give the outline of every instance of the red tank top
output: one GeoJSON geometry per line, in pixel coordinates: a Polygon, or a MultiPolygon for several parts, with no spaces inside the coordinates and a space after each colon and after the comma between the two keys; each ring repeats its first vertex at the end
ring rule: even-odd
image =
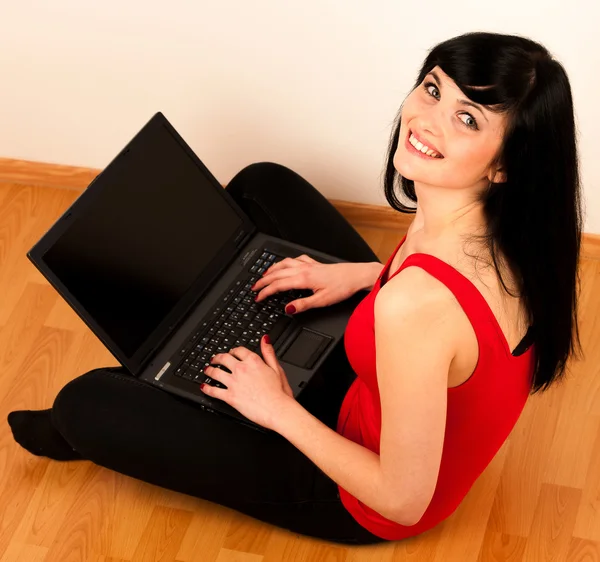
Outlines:
{"type": "MultiPolygon", "coordinates": [[[[440,259],[428,254],[418,253],[408,256],[393,277],[407,266],[418,266],[443,283],[452,291],[473,326],[479,345],[479,358],[475,369],[470,378],[460,386],[448,389],[446,428],[440,470],[433,498],[422,519],[415,526],[404,526],[387,519],[354,497],[338,485],[340,499],[347,510],[358,523],[375,535],[388,540],[398,540],[422,533],[438,524],[454,512],[476,480],[491,461],[507,438],[521,414],[530,393],[534,364],[533,344],[523,355],[513,356],[503,333],[491,309],[475,285],[456,269],[440,259]]],[[[380,455],[381,412],[376,370],[374,319],[374,301],[395,255],[406,238],[405,235],[382,270],[381,274],[370,293],[359,303],[349,320],[344,336],[344,345],[348,360],[357,377],[350,387],[343,401],[337,422],[338,433],[380,455]]]]}

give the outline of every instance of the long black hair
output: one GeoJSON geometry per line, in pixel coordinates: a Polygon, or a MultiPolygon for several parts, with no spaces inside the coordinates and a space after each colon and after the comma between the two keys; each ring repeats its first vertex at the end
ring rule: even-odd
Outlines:
{"type": "MultiPolygon", "coordinates": [[[[577,315],[582,214],[575,120],[570,86],[564,67],[540,44],[525,37],[474,31],[440,43],[429,51],[414,86],[418,87],[432,69],[438,65],[467,97],[493,111],[507,113],[507,126],[501,147],[493,165],[505,168],[506,183],[492,183],[480,194],[487,225],[487,234],[472,237],[481,240],[489,250],[503,287],[510,294],[498,265],[498,249],[505,258],[519,285],[519,292],[529,316],[531,342],[535,344],[535,365],[531,394],[547,390],[554,381],[563,377],[569,356],[575,353],[576,343],[581,352],[577,315]]],[[[404,196],[417,204],[413,181],[400,176],[394,167],[393,158],[398,145],[402,106],[395,119],[389,145],[384,181],[385,198],[393,208],[404,213],[415,213],[417,208],[404,205],[396,197],[394,190],[398,177],[404,196]]]]}

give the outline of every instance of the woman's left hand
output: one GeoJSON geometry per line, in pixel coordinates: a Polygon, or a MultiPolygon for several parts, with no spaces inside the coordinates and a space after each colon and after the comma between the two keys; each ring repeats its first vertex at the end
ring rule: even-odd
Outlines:
{"type": "Polygon", "coordinates": [[[233,348],[227,353],[217,354],[211,359],[211,363],[222,365],[232,372],[228,373],[216,367],[209,366],[205,368],[204,373],[212,379],[219,381],[228,388],[224,389],[205,384],[201,385],[201,390],[208,396],[219,399],[227,403],[253,422],[269,429],[273,429],[275,421],[284,408],[295,399],[284,391],[282,380],[285,374],[275,354],[273,346],[264,342],[264,336],[261,340],[261,349],[264,360],[257,354],[244,347],[233,348]]]}

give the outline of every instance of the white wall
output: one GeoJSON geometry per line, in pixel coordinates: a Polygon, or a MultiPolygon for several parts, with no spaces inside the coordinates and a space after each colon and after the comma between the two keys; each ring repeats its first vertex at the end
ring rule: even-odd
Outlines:
{"type": "Polygon", "coordinates": [[[600,131],[598,11],[591,0],[509,0],[492,4],[478,0],[411,2],[404,1],[308,0],[289,2],[270,0],[175,0],[160,2],[150,0],[54,1],[0,0],[0,156],[102,168],[158,109],[164,113],[220,181],[226,184],[240,168],[252,162],[268,160],[283,163],[303,175],[329,198],[384,205],[381,174],[393,117],[411,86],[428,49],[440,41],[471,30],[523,34],[543,43],[565,66],[572,85],[579,128],[584,193],[587,205],[585,231],[600,233],[600,131]]]}

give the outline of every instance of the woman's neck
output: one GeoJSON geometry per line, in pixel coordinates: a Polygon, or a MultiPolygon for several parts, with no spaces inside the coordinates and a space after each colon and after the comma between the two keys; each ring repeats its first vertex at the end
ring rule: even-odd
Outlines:
{"type": "Polygon", "coordinates": [[[487,222],[484,216],[482,204],[475,199],[472,193],[465,190],[451,190],[444,188],[424,187],[415,183],[415,190],[418,200],[415,217],[411,225],[407,238],[413,236],[425,245],[437,245],[460,241],[465,235],[476,234],[484,234],[487,230],[487,222]]]}

